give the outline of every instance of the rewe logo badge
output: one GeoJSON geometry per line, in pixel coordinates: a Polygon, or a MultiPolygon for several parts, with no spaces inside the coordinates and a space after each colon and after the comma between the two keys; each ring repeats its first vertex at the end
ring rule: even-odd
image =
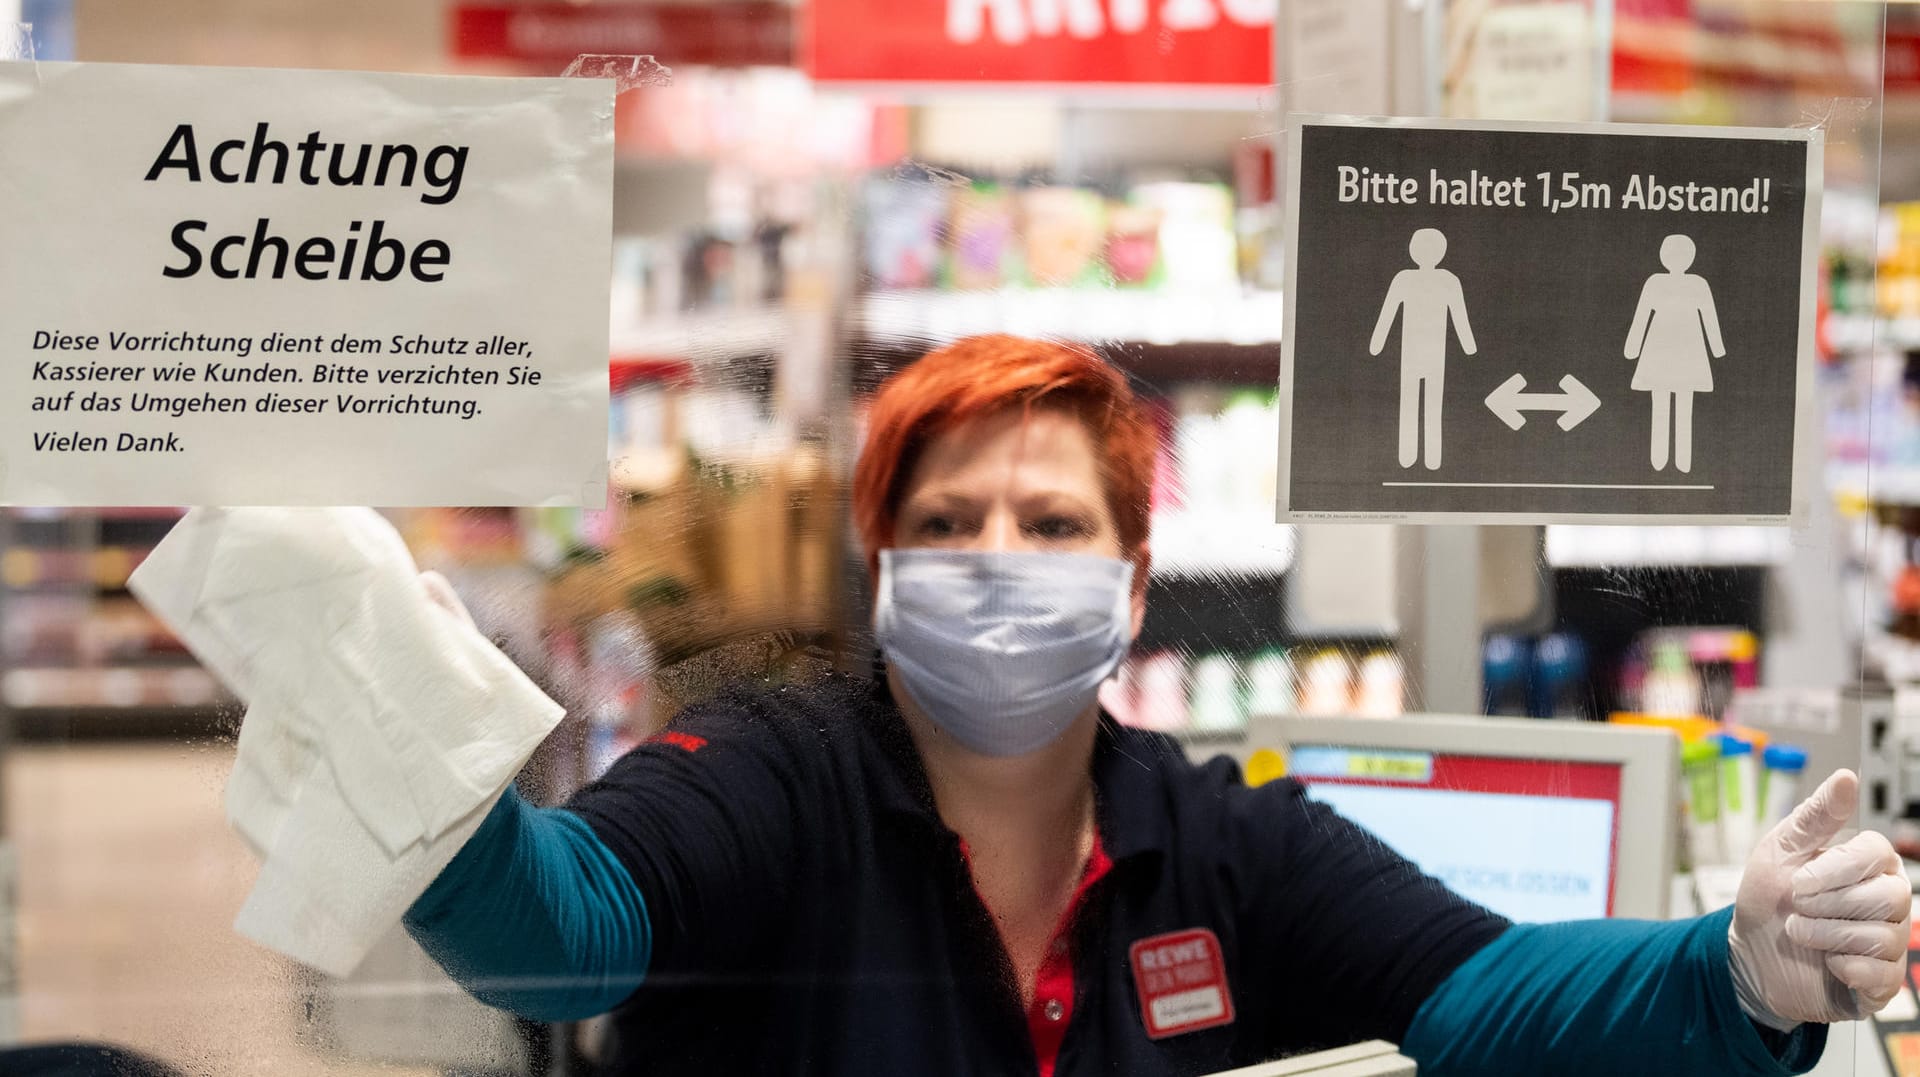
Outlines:
{"type": "Polygon", "coordinates": [[[1213,931],[1197,928],[1142,939],[1131,945],[1129,953],[1145,1031],[1153,1040],[1233,1023],[1236,1019],[1219,942],[1213,931]]]}

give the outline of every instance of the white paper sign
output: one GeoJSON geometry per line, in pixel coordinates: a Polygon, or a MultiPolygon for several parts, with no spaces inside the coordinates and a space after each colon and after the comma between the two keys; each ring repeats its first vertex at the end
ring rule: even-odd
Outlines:
{"type": "Polygon", "coordinates": [[[1383,115],[1391,112],[1391,0],[1297,0],[1281,7],[1285,76],[1281,83],[1288,111],[1383,115]]]}
{"type": "Polygon", "coordinates": [[[614,84],[588,79],[500,79],[251,69],[0,63],[0,202],[8,216],[0,251],[0,503],[33,505],[370,504],[382,506],[604,504],[614,84]]]}

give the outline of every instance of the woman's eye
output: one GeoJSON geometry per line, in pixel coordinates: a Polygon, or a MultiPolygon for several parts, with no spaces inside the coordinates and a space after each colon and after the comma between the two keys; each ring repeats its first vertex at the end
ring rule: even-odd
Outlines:
{"type": "Polygon", "coordinates": [[[957,531],[957,526],[951,518],[942,516],[932,516],[922,520],[915,530],[920,536],[931,538],[944,538],[953,536],[957,531]]]}
{"type": "Polygon", "coordinates": [[[1085,537],[1092,533],[1092,528],[1085,520],[1067,516],[1050,516],[1038,519],[1029,526],[1030,532],[1038,537],[1050,540],[1064,540],[1085,537]]]}

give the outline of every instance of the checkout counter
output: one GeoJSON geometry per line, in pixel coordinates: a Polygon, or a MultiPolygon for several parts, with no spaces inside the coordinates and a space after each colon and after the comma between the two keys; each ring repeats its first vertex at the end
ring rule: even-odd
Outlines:
{"type": "MultiPolygon", "coordinates": [[[[1189,733],[1184,747],[1196,761],[1224,754],[1236,759],[1250,785],[1289,776],[1459,892],[1515,920],[1537,922],[1598,917],[1678,918],[1730,905],[1740,874],[1738,866],[1678,873],[1682,811],[1680,755],[1672,732],[1594,723],[1422,715],[1388,719],[1255,717],[1243,734],[1189,733]]],[[[1809,774],[1847,766],[1863,776],[1862,825],[1888,829],[1904,804],[1890,699],[1856,692],[1834,692],[1783,700],[1756,699],[1739,721],[1809,746],[1809,774]]],[[[1920,1008],[1911,987],[1878,1019],[1833,1027],[1827,1052],[1813,1073],[1822,1077],[1906,1077],[1920,1073],[1920,1008]]],[[[1232,1077],[1303,1074],[1321,1077],[1414,1072],[1412,1062],[1391,1055],[1403,1069],[1372,1069],[1388,1057],[1382,1045],[1357,1045],[1361,1056],[1339,1056],[1314,1069],[1313,1056],[1272,1065],[1307,1065],[1306,1070],[1257,1067],[1233,1072],[1232,1077]]],[[[1920,865],[1908,864],[1920,890],[1920,865]]]]}

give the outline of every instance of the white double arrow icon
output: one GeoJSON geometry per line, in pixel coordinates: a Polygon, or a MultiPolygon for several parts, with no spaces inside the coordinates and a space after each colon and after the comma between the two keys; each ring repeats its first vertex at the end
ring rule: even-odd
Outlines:
{"type": "Polygon", "coordinates": [[[1515,374],[1493,391],[1486,400],[1487,405],[1506,425],[1517,431],[1526,424],[1525,410],[1563,412],[1557,421],[1560,429],[1570,431],[1595,412],[1602,401],[1572,375],[1564,376],[1559,383],[1563,393],[1525,393],[1526,383],[1523,375],[1515,374]]]}

